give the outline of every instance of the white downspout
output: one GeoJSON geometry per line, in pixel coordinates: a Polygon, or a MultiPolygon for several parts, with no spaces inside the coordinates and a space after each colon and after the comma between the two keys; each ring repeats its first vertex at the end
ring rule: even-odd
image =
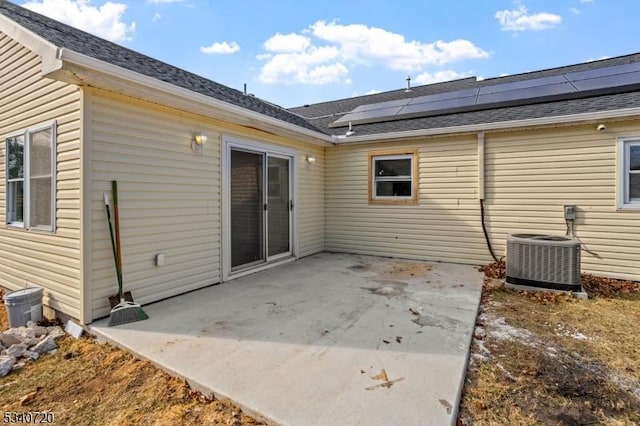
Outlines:
{"type": "Polygon", "coordinates": [[[478,147],[478,197],[480,209],[480,217],[482,229],[488,250],[494,261],[498,263],[500,259],[498,259],[492,247],[489,235],[486,226],[485,208],[484,204],[485,196],[485,133],[481,131],[477,133],[478,147]]]}

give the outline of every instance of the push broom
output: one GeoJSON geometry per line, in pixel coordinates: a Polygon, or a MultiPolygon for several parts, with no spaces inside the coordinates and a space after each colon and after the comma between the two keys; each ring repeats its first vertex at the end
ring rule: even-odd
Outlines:
{"type": "Polygon", "coordinates": [[[112,188],[114,208],[115,230],[115,239],[111,216],[108,193],[104,192],[104,199],[109,228],[111,242],[118,283],[118,291],[119,303],[111,309],[108,325],[109,327],[133,322],[148,319],[148,315],[144,311],[140,305],[126,300],[124,295],[123,286],[120,237],[119,234],[119,223],[118,206],[117,185],[117,181],[112,181],[112,188]]]}

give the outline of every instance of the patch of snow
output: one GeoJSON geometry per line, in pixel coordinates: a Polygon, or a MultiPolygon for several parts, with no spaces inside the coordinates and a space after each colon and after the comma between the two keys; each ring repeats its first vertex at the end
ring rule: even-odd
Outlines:
{"type": "Polygon", "coordinates": [[[484,361],[485,361],[489,358],[481,354],[475,353],[471,356],[473,360],[484,361]]]}
{"type": "Polygon", "coordinates": [[[474,367],[476,363],[487,361],[489,359],[488,357],[478,353],[472,353],[469,360],[469,365],[474,367]]]}
{"type": "Polygon", "coordinates": [[[486,347],[483,340],[474,339],[474,341],[479,351],[478,353],[480,354],[487,355],[491,355],[491,352],[486,347]]]}
{"type": "Polygon", "coordinates": [[[504,372],[504,373],[510,380],[515,381],[516,381],[516,378],[510,373],[500,364],[498,362],[497,366],[500,370],[504,372]]]}
{"type": "Polygon", "coordinates": [[[556,335],[566,337],[570,337],[577,340],[589,340],[589,337],[579,332],[565,328],[562,324],[558,324],[556,328],[557,332],[556,331],[556,335]]]}
{"type": "Polygon", "coordinates": [[[489,335],[499,340],[518,340],[533,345],[532,341],[534,338],[529,331],[509,325],[503,317],[496,318],[492,318],[484,314],[480,316],[488,330],[489,335]]]}

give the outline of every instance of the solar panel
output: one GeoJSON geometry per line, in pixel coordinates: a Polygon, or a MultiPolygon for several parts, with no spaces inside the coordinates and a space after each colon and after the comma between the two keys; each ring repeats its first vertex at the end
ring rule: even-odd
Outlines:
{"type": "Polygon", "coordinates": [[[565,82],[563,83],[539,86],[534,86],[511,90],[498,91],[491,93],[483,94],[478,96],[477,103],[478,105],[485,104],[492,104],[510,102],[514,101],[555,96],[571,93],[575,91],[573,87],[570,83],[565,82]]]}
{"type": "Polygon", "coordinates": [[[556,84],[566,83],[566,79],[561,75],[553,76],[534,79],[500,84],[481,87],[479,90],[480,95],[499,92],[517,90],[556,84]]]}
{"type": "Polygon", "coordinates": [[[634,63],[574,72],[552,76],[492,85],[397,100],[363,105],[359,106],[329,125],[329,127],[338,127],[347,126],[349,122],[353,124],[361,124],[396,120],[486,109],[531,104],[563,99],[570,99],[607,94],[622,93],[626,91],[640,89],[640,62],[634,63]]]}
{"type": "Polygon", "coordinates": [[[418,104],[443,100],[453,99],[457,98],[464,97],[476,96],[478,92],[478,88],[473,88],[469,89],[464,89],[455,91],[429,95],[417,97],[412,99],[408,102],[408,105],[418,104]]]}
{"type": "Polygon", "coordinates": [[[412,100],[410,99],[402,99],[396,100],[363,105],[359,106],[352,111],[352,113],[358,112],[369,111],[373,110],[390,108],[400,106],[404,106],[412,100]]]}
{"type": "MultiPolygon", "coordinates": [[[[332,124],[341,124],[346,126],[349,122],[361,124],[373,122],[370,120],[378,121],[375,119],[386,117],[391,117],[396,115],[404,107],[400,106],[398,107],[366,110],[366,111],[355,112],[355,110],[347,114],[332,124]]],[[[341,127],[339,126],[332,126],[335,127],[341,127]]]]}
{"type": "Polygon", "coordinates": [[[431,102],[424,102],[416,104],[410,104],[402,108],[398,115],[412,115],[423,112],[436,111],[443,111],[448,110],[450,113],[453,110],[458,110],[465,107],[470,107],[474,105],[476,101],[476,96],[467,97],[463,97],[439,100],[431,102]]]}
{"type": "Polygon", "coordinates": [[[583,71],[568,73],[564,75],[571,83],[579,80],[604,77],[640,71],[640,62],[620,65],[583,71]]]}
{"type": "Polygon", "coordinates": [[[637,72],[613,75],[605,76],[594,78],[577,80],[572,82],[575,87],[580,91],[593,91],[601,89],[605,89],[623,86],[629,86],[636,85],[640,86],[640,71],[637,72]]]}

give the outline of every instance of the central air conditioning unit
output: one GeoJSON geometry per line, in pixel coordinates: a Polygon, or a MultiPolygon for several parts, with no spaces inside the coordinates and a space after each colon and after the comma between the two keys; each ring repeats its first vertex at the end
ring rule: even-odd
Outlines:
{"type": "Polygon", "coordinates": [[[572,238],[561,236],[534,234],[513,234],[508,236],[507,241],[506,284],[535,287],[556,290],[583,293],[580,275],[581,268],[580,264],[581,248],[580,242],[572,238]]]}

